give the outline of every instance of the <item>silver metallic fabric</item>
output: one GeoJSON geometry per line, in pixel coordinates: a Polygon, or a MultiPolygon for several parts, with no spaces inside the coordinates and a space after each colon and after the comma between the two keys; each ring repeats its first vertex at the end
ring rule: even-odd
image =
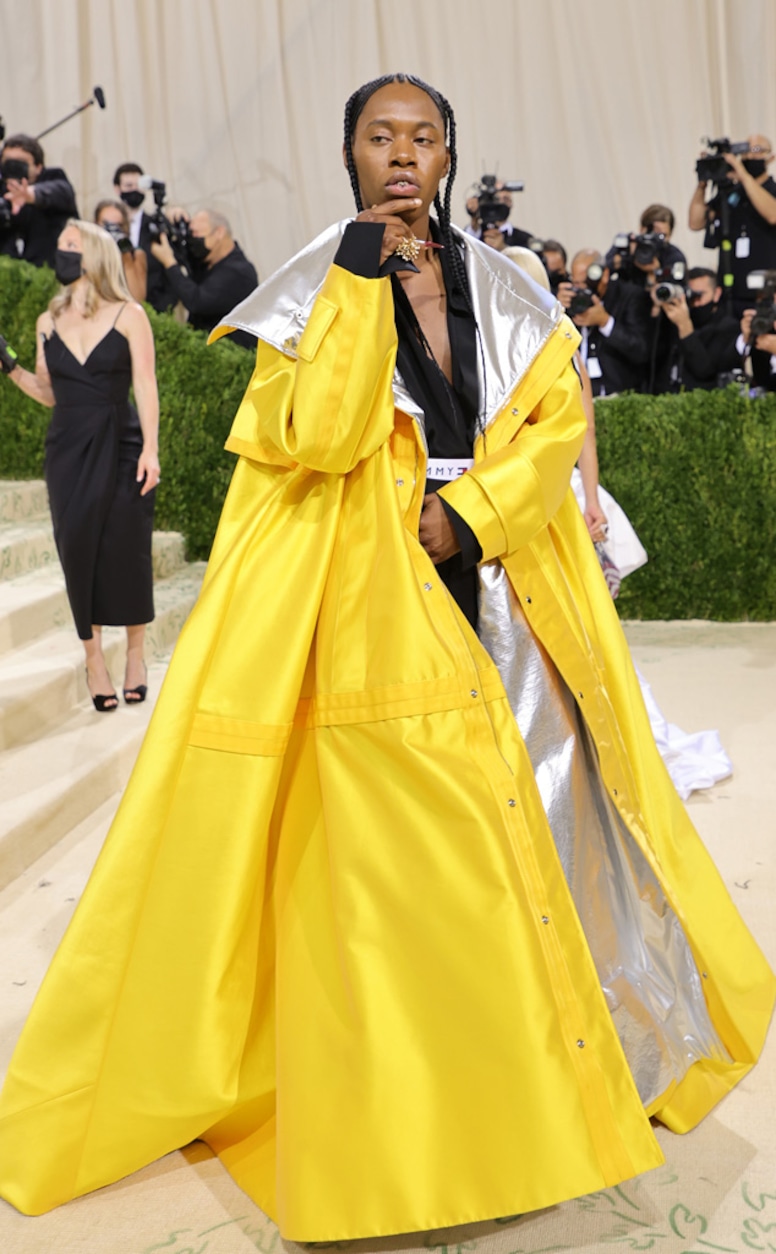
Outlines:
{"type": "MultiPolygon", "coordinates": [[[[480,330],[482,354],[479,366],[481,395],[484,399],[484,423],[486,427],[494,419],[564,315],[561,305],[547,292],[531,280],[519,267],[479,240],[454,228],[457,237],[463,241],[474,310],[480,330]]],[[[263,283],[220,322],[219,327],[244,330],[292,357],[347,226],[348,220],[331,226],[263,283]]],[[[405,413],[418,418],[418,411],[397,373],[394,382],[395,404],[405,413]]]]}
{"type": "Polygon", "coordinates": [[[504,568],[496,561],[480,566],[479,636],[498,668],[519,729],[533,765],[536,781],[568,884],[593,957],[607,1003],[643,1103],[647,1106],[683,1077],[690,1065],[702,1056],[730,1060],[709,1019],[700,975],[681,927],[647,861],[609,799],[600,774],[595,748],[571,693],[528,625],[504,568]]]}

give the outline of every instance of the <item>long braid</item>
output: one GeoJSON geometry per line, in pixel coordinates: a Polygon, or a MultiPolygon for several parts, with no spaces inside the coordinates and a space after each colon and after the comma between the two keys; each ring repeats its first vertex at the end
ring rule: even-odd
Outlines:
{"type": "Polygon", "coordinates": [[[443,200],[437,190],[434,201],[441,238],[457,285],[475,321],[483,378],[483,396],[477,426],[484,432],[487,387],[485,373],[485,360],[482,339],[474,312],[467,273],[459,245],[452,232],[451,219],[451,196],[458,163],[456,139],[457,135],[455,117],[451,105],[439,91],[414,75],[399,73],[381,76],[363,85],[353,93],[346,103],[344,118],[344,143],[347,168],[358,212],[364,208],[352,147],[352,142],[358,119],[371,96],[379,89],[393,82],[408,83],[425,92],[436,106],[445,123],[445,140],[449,150],[450,162],[443,200]]]}

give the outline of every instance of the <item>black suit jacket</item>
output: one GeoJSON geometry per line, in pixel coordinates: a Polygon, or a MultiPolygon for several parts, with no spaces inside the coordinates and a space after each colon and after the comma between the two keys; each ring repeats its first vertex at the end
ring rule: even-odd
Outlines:
{"type": "MultiPolygon", "coordinates": [[[[176,300],[180,299],[189,312],[189,325],[208,332],[227,314],[258,286],[258,277],[254,266],[245,256],[240,247],[235,243],[233,250],[211,268],[198,271],[195,280],[178,265],[170,267],[166,272],[166,277],[176,300]]],[[[230,338],[245,347],[255,347],[255,339],[244,332],[234,332],[230,338]]]]}
{"type": "Polygon", "coordinates": [[[717,387],[717,378],[720,373],[732,371],[741,367],[742,359],[735,346],[739,333],[739,323],[720,308],[711,321],[683,339],[679,338],[678,329],[662,314],[656,327],[657,347],[653,385],[650,390],[655,394],[700,388],[709,390],[717,387]]]}
{"type": "Polygon", "coordinates": [[[604,336],[598,327],[588,328],[588,344],[587,359],[597,359],[601,369],[601,378],[590,377],[594,396],[640,389],[649,355],[649,332],[648,313],[643,290],[612,276],[609,281],[603,301],[604,308],[614,317],[614,326],[610,336],[604,336]]]}
{"type": "Polygon", "coordinates": [[[69,218],[79,218],[74,191],[64,171],[58,168],[44,168],[34,185],[35,203],[23,206],[19,213],[0,224],[0,253],[20,258],[37,266],[47,265],[54,269],[57,239],[69,218]]]}

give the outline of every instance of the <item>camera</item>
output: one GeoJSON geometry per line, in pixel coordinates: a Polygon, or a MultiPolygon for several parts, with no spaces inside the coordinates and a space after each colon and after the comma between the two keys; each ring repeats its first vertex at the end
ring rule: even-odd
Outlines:
{"type": "Polygon", "coordinates": [[[749,339],[751,344],[758,336],[772,334],[776,328],[776,307],[774,303],[776,296],[776,270],[753,270],[747,276],[747,287],[750,291],[760,293],[756,301],[750,328],[749,339]]]}
{"type": "Polygon", "coordinates": [[[662,259],[667,241],[665,234],[658,232],[647,232],[635,236],[635,246],[632,256],[633,263],[640,267],[648,266],[656,259],[662,259]]]}
{"type": "Polygon", "coordinates": [[[189,235],[188,221],[182,220],[173,223],[162,211],[166,200],[166,184],[149,176],[141,176],[137,182],[142,190],[152,192],[155,205],[155,212],[149,220],[149,235],[152,242],[158,242],[162,234],[166,235],[177,259],[183,264],[188,264],[187,248],[189,235]]]}
{"type": "Polygon", "coordinates": [[[687,298],[687,290],[683,283],[671,281],[664,281],[657,284],[654,290],[654,297],[657,303],[662,304],[666,303],[672,300],[679,299],[683,296],[687,298]]]}
{"type": "Polygon", "coordinates": [[[732,143],[726,138],[713,139],[706,138],[701,140],[707,150],[707,154],[697,160],[695,168],[698,181],[712,183],[719,185],[729,181],[731,170],[724,157],[723,153],[741,154],[750,150],[748,141],[732,143]]]}
{"type": "Polygon", "coordinates": [[[134,254],[134,248],[130,239],[126,234],[118,223],[110,222],[103,224],[103,229],[107,231],[116,242],[120,252],[134,254]]]}
{"type": "Polygon", "coordinates": [[[479,218],[482,232],[498,227],[508,218],[510,211],[510,206],[503,204],[498,198],[500,192],[522,192],[524,188],[524,183],[520,181],[506,181],[499,184],[495,174],[484,174],[473,190],[473,194],[477,199],[479,218]]]}
{"type": "Polygon", "coordinates": [[[584,313],[594,305],[594,297],[597,293],[598,286],[603,276],[604,268],[599,262],[593,262],[586,270],[586,287],[576,287],[567,310],[568,315],[572,317],[584,313]]]}

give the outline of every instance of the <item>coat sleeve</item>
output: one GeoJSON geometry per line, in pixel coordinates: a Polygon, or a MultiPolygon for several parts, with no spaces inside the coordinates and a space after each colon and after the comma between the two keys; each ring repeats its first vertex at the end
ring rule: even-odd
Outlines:
{"type": "Polygon", "coordinates": [[[579,378],[570,362],[520,428],[512,442],[491,455],[487,455],[462,477],[440,489],[440,494],[472,528],[483,551],[483,561],[506,556],[532,540],[554,515],[568,491],[571,473],[582,446],[586,428],[579,378]]]}
{"type": "Polygon", "coordinates": [[[254,442],[271,459],[273,450],[281,463],[292,463],[327,473],[347,473],[389,439],[394,424],[393,375],[397,344],[391,287],[389,279],[366,279],[332,264],[296,348],[296,360],[265,345],[260,346],[256,369],[226,447],[246,453],[246,443],[254,442]]]}

